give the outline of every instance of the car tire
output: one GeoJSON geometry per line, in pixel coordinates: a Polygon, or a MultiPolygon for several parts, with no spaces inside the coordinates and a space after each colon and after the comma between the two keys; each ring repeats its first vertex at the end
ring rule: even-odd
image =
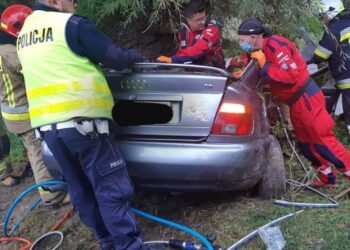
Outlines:
{"type": "Polygon", "coordinates": [[[283,155],[280,144],[275,136],[270,135],[271,141],[268,153],[267,162],[262,178],[259,184],[259,196],[264,199],[279,198],[283,195],[286,189],[286,180],[285,182],[286,176],[285,167],[283,155]]]}

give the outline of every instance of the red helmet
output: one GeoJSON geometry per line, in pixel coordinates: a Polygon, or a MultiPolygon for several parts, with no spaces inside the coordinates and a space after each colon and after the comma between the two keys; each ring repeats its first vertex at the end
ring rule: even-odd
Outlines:
{"type": "Polygon", "coordinates": [[[28,7],[24,5],[17,4],[9,6],[5,9],[1,15],[0,25],[0,29],[13,36],[17,37],[22,27],[27,16],[31,14],[32,10],[28,7]]]}

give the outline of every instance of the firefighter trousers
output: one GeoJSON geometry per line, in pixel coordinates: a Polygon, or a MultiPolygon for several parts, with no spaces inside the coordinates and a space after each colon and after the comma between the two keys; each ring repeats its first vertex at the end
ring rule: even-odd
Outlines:
{"type": "MultiPolygon", "coordinates": [[[[46,167],[44,163],[41,151],[41,142],[35,135],[35,131],[36,130],[32,129],[24,133],[17,135],[22,141],[27,151],[28,156],[36,183],[48,181],[54,179],[46,167]]],[[[65,196],[65,190],[53,192],[47,191],[42,188],[38,188],[39,192],[42,199],[45,205],[50,205],[59,204],[65,196]]]]}
{"type": "Polygon", "coordinates": [[[344,116],[349,133],[350,133],[350,89],[341,89],[342,97],[342,103],[344,116]]]}
{"type": "Polygon", "coordinates": [[[294,128],[299,147],[302,154],[311,161],[312,165],[317,172],[319,177],[323,182],[332,184],[335,183],[336,175],[334,169],[335,169],[342,173],[344,177],[350,180],[350,154],[346,148],[338,141],[333,131],[335,123],[329,114],[326,109],[325,98],[321,90],[319,88],[312,91],[306,92],[292,105],[290,111],[292,124],[294,128]]]}

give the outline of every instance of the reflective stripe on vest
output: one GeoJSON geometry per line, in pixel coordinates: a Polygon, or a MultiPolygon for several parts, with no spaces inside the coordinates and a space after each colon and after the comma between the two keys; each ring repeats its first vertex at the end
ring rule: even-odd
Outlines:
{"type": "Polygon", "coordinates": [[[65,37],[66,25],[73,14],[54,12],[34,11],[27,19],[19,35],[17,42],[17,49],[26,83],[26,88],[32,127],[37,127],[45,125],[69,120],[75,117],[106,118],[111,119],[111,112],[113,105],[113,99],[105,78],[100,68],[88,59],[77,55],[70,50],[65,37]],[[44,22],[41,20],[48,20],[44,22]]]}

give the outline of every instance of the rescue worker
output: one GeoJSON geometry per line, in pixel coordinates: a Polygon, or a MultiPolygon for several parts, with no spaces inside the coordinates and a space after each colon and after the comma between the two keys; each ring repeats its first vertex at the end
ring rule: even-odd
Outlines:
{"type": "MultiPolygon", "coordinates": [[[[38,183],[54,179],[50,174],[44,164],[41,152],[41,142],[35,136],[35,131],[31,128],[28,110],[28,102],[26,97],[24,81],[19,60],[16,51],[16,40],[19,32],[26,18],[32,11],[28,6],[16,4],[8,7],[4,10],[1,16],[0,35],[0,93],[1,111],[2,117],[6,126],[7,130],[17,135],[23,143],[27,151],[28,156],[33,172],[36,183],[38,183]]],[[[55,205],[69,202],[69,198],[64,190],[57,190],[57,192],[50,192],[43,189],[44,188],[38,188],[40,195],[45,205],[55,205]]]]}
{"type": "Polygon", "coordinates": [[[217,22],[214,18],[207,23],[206,8],[206,4],[201,0],[192,0],[184,9],[182,13],[186,20],[186,24],[182,24],[178,32],[177,40],[179,48],[175,55],[170,57],[164,56],[159,56],[156,60],[161,62],[170,63],[180,63],[191,62],[195,64],[212,66],[220,68],[225,68],[224,56],[222,50],[222,40],[220,34],[220,30],[217,22]]]}
{"type": "Polygon", "coordinates": [[[125,162],[117,146],[113,135],[109,129],[108,121],[112,119],[113,97],[98,62],[109,68],[119,70],[130,67],[133,63],[142,61],[142,56],[134,50],[128,50],[113,44],[111,39],[96,29],[93,23],[84,18],[74,14],[77,5],[76,1],[68,0],[37,0],[33,12],[27,19],[18,37],[17,44],[18,55],[22,65],[29,105],[29,112],[32,126],[39,131],[61,168],[68,186],[72,203],[79,214],[82,222],[93,229],[96,237],[100,241],[101,249],[141,249],[143,244],[140,237],[141,231],[135,218],[130,210],[130,200],[133,194],[133,185],[128,174],[125,162]]]}
{"type": "Polygon", "coordinates": [[[251,52],[251,57],[257,60],[262,77],[268,81],[272,93],[280,100],[290,106],[290,112],[291,120],[299,147],[303,155],[311,161],[313,167],[317,172],[318,178],[308,184],[315,187],[334,187],[336,184],[336,174],[333,167],[342,173],[345,178],[350,180],[350,154],[342,144],[337,140],[333,131],[335,123],[327,112],[325,104],[325,97],[320,89],[310,76],[306,63],[299,53],[295,45],[290,41],[283,37],[267,33],[264,27],[255,19],[249,19],[242,22],[238,29],[238,34],[240,46],[247,52],[251,52]]]}
{"type": "Polygon", "coordinates": [[[314,52],[314,56],[310,62],[315,63],[321,63],[327,61],[332,76],[335,80],[336,86],[340,91],[342,95],[343,112],[349,134],[350,134],[350,60],[349,56],[350,50],[350,15],[345,9],[341,0],[322,0],[320,5],[319,15],[326,26],[326,30],[323,34],[323,36],[314,52]]]}
{"type": "MultiPolygon", "coordinates": [[[[236,79],[238,79],[242,77],[245,68],[251,60],[250,53],[244,53],[240,56],[237,56],[237,55],[231,58],[227,61],[227,65],[226,70],[236,79]]],[[[290,118],[290,111],[289,106],[280,101],[276,100],[276,104],[280,107],[284,120],[286,124],[286,128],[290,131],[290,135],[293,136],[293,132],[292,134],[293,129],[292,124],[290,118]]]]}
{"type": "Polygon", "coordinates": [[[16,185],[18,182],[17,178],[12,178],[11,173],[13,170],[9,155],[10,149],[10,140],[7,134],[6,135],[6,131],[2,125],[2,123],[0,123],[0,182],[2,186],[9,187],[16,185]]]}

